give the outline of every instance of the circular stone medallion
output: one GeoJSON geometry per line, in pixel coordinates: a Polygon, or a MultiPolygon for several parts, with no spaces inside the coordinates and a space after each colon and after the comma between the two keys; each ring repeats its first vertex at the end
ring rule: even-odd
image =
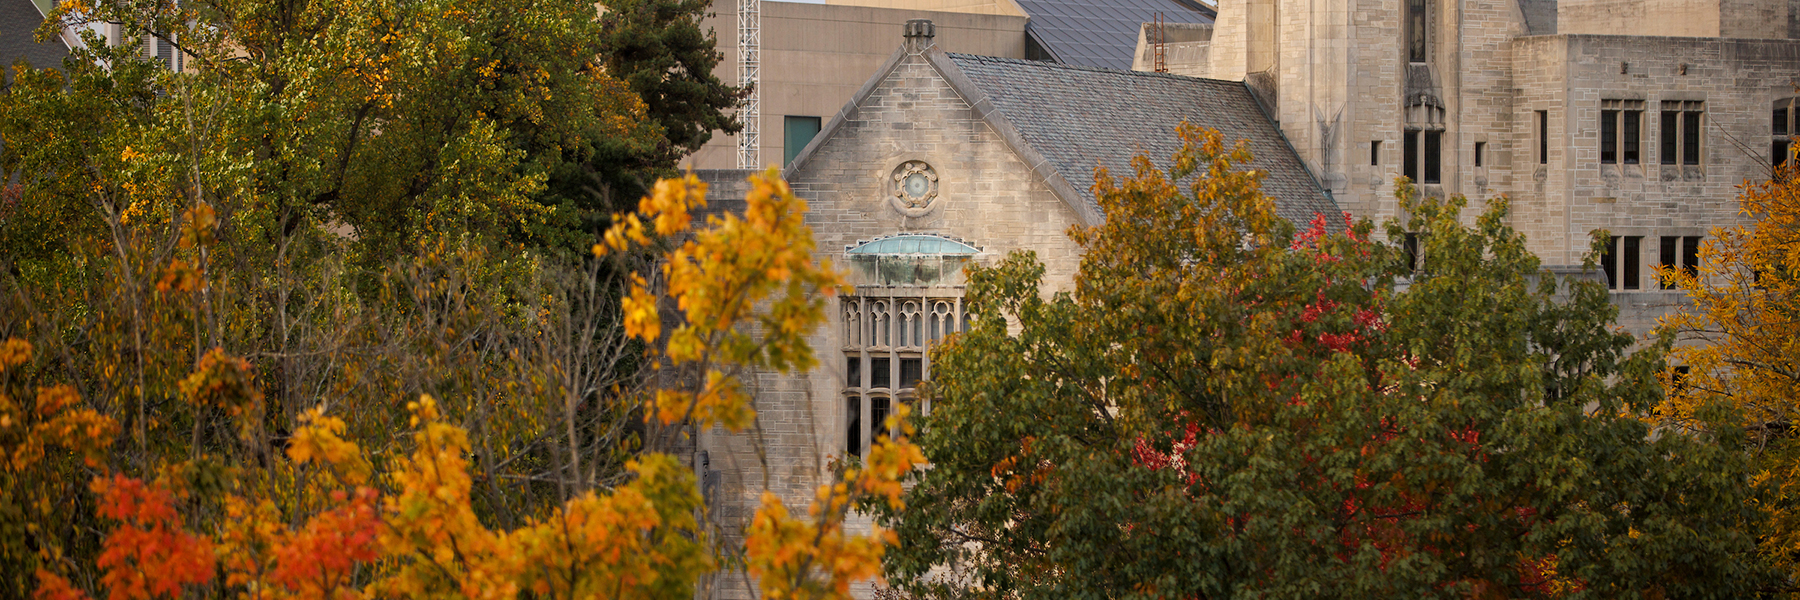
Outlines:
{"type": "Polygon", "coordinates": [[[938,195],[938,176],[934,169],[924,161],[907,161],[896,167],[892,175],[893,186],[893,199],[896,207],[910,216],[920,216],[931,207],[938,195]]]}

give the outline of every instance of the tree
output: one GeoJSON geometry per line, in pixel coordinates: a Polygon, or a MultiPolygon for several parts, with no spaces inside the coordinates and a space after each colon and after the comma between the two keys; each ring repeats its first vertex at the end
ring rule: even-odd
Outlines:
{"type": "Polygon", "coordinates": [[[883,514],[902,542],[885,560],[891,580],[922,595],[1172,598],[1263,597],[1738,597],[1753,589],[1758,573],[1743,559],[1753,546],[1741,439],[1730,434],[1654,436],[1642,418],[1658,403],[1662,344],[1631,351],[1632,336],[1614,331],[1604,289],[1540,273],[1521,236],[1505,226],[1506,202],[1494,199],[1472,228],[1460,224],[1461,199],[1419,201],[1402,181],[1400,197],[1412,219],[1388,225],[1389,237],[1415,232],[1423,243],[1423,267],[1412,273],[1402,252],[1373,240],[1369,222],[1330,224],[1323,215],[1302,232],[1276,216],[1243,147],[1226,148],[1216,133],[1189,128],[1167,174],[1140,157],[1132,180],[1099,177],[1106,224],[1070,231],[1086,251],[1072,294],[1039,295],[1042,268],[1028,252],[971,272],[968,299],[976,323],[933,357],[932,407],[919,439],[932,468],[919,473],[902,510],[883,514]],[[927,574],[946,566],[972,583],[965,589],[927,574]]]}
{"type": "MultiPolygon", "coordinates": [[[[575,400],[621,404],[609,410],[642,416],[651,451],[629,452],[617,474],[579,462],[599,455],[575,432],[555,469],[559,495],[531,504],[510,522],[503,501],[480,501],[481,484],[513,473],[478,465],[526,436],[481,441],[429,393],[387,411],[379,401],[330,391],[291,420],[271,411],[252,362],[214,347],[171,386],[176,396],[140,415],[107,416],[127,403],[85,400],[70,386],[40,387],[33,403],[17,391],[58,372],[91,375],[55,366],[21,338],[0,343],[0,441],[7,486],[0,526],[25,536],[0,542],[11,595],[75,599],[102,592],[115,599],[229,596],[324,598],[691,597],[700,575],[720,567],[719,551],[736,558],[769,598],[847,598],[850,582],[875,575],[888,535],[846,533],[848,510],[857,503],[899,503],[900,481],[922,458],[905,439],[881,439],[865,464],[839,471],[802,518],[770,494],[743,529],[742,547],[720,549],[702,524],[707,515],[691,470],[666,451],[675,432],[717,426],[740,431],[754,419],[754,398],[732,380],[741,374],[810,368],[815,360],[804,339],[823,321],[825,299],[838,282],[834,270],[814,260],[803,205],[772,171],[754,179],[744,215],[711,216],[697,229],[691,211],[705,206],[705,186],[693,177],[662,182],[594,246],[595,261],[637,270],[623,311],[611,315],[637,344],[616,340],[671,376],[615,382],[611,396],[575,400]],[[191,437],[155,435],[116,445],[120,425],[167,433],[163,420],[191,426],[191,437]],[[69,493],[67,481],[91,479],[87,493],[69,493]],[[288,427],[280,446],[270,443],[272,425],[288,427]]],[[[466,395],[485,393],[499,405],[535,399],[513,388],[568,385],[550,377],[571,364],[555,362],[527,377],[482,375],[486,365],[458,365],[465,351],[438,349],[436,339],[414,334],[401,337],[419,347],[382,357],[395,362],[417,361],[476,375],[447,388],[466,395]]],[[[473,328],[486,344],[517,344],[467,313],[486,306],[432,307],[445,293],[440,289],[397,311],[424,313],[442,329],[473,328]]],[[[181,272],[143,305],[166,318],[179,315],[177,302],[194,294],[209,274],[181,272]]],[[[178,327],[144,329],[153,340],[137,354],[177,347],[176,356],[155,359],[177,365],[192,334],[178,327]]],[[[409,388],[358,367],[328,388],[372,387],[389,399],[409,388]]],[[[211,243],[210,218],[190,210],[183,245],[196,252],[211,243]]],[[[119,367],[97,376],[149,383],[151,398],[167,390],[162,374],[119,367]]],[[[574,417],[541,431],[542,437],[577,425],[574,417]]],[[[903,411],[891,426],[906,431],[903,411]]],[[[504,461],[531,460],[526,451],[504,461]]]]}
{"type": "Polygon", "coordinates": [[[608,71],[623,80],[645,101],[650,119],[661,125],[667,142],[659,159],[670,161],[697,150],[709,140],[716,129],[732,135],[742,130],[742,124],[721,111],[737,107],[745,90],[723,84],[713,72],[721,58],[713,31],[700,31],[700,15],[711,6],[706,0],[615,0],[600,19],[605,33],[601,43],[608,71]]]}
{"type": "Polygon", "coordinates": [[[1745,187],[1739,199],[1742,212],[1758,219],[1752,224],[1717,229],[1700,248],[1697,268],[1691,271],[1666,265],[1660,275],[1686,294],[1691,303],[1664,321],[1664,326],[1684,339],[1672,355],[1680,366],[1666,373],[1671,394],[1660,410],[1661,424],[1682,431],[1708,431],[1715,425],[1705,419],[1710,409],[1721,405],[1737,412],[1742,420],[1729,425],[1749,432],[1756,480],[1767,487],[1755,505],[1770,516],[1769,529],[1760,532],[1761,552],[1787,577],[1783,588],[1791,595],[1800,576],[1800,470],[1800,447],[1792,433],[1795,420],[1800,413],[1800,181],[1794,168],[1785,165],[1774,170],[1770,180],[1745,187]]]}

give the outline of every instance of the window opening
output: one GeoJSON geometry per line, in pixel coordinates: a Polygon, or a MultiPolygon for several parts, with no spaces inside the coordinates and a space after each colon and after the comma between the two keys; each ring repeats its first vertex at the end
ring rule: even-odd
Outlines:
{"type": "Polygon", "coordinates": [[[1773,167],[1785,164],[1789,158],[1792,141],[1791,137],[1797,129],[1795,121],[1800,111],[1796,109],[1794,97],[1776,101],[1772,113],[1772,133],[1770,163],[1773,167]]]}
{"type": "MultiPolygon", "coordinates": [[[[1662,236],[1659,241],[1659,264],[1671,269],[1678,268],[1690,276],[1696,275],[1698,267],[1698,251],[1702,236],[1662,236]]],[[[1666,281],[1661,283],[1661,289],[1669,290],[1677,288],[1674,284],[1666,281]]]]}
{"type": "Polygon", "coordinates": [[[1640,164],[1641,130],[1643,102],[1639,100],[1603,100],[1602,104],[1601,119],[1601,164],[1640,164]]]}
{"type": "Polygon", "coordinates": [[[1636,290],[1641,288],[1641,236],[1611,236],[1605,250],[1601,256],[1601,266],[1607,278],[1607,289],[1612,290],[1636,290]]]}
{"type": "Polygon", "coordinates": [[[1407,0],[1407,50],[1409,63],[1422,63],[1427,62],[1428,19],[1427,14],[1427,5],[1425,0],[1407,0]]]}
{"type": "Polygon", "coordinates": [[[812,140],[821,130],[821,118],[813,116],[785,116],[784,121],[784,154],[783,165],[790,165],[798,155],[812,140]]]}
{"type": "Polygon", "coordinates": [[[1701,165],[1702,133],[1704,116],[1703,101],[1663,101],[1661,117],[1660,165],[1701,165]]]}
{"type": "Polygon", "coordinates": [[[1403,174],[1417,184],[1441,184],[1441,151],[1442,131],[1432,130],[1415,130],[1405,130],[1403,141],[1403,174]]]}
{"type": "Polygon", "coordinates": [[[950,335],[965,330],[969,316],[963,309],[959,288],[931,288],[922,296],[853,296],[842,299],[845,369],[844,373],[845,421],[844,449],[847,455],[865,456],[870,443],[886,433],[882,428],[894,402],[911,403],[919,383],[930,378],[929,350],[950,335]]]}
{"type": "Polygon", "coordinates": [[[1380,163],[1380,151],[1382,142],[1380,140],[1371,141],[1370,164],[1372,166],[1378,166],[1380,163]]]}
{"type": "Polygon", "coordinates": [[[1484,153],[1487,143],[1485,142],[1475,142],[1474,147],[1474,166],[1479,168],[1484,166],[1484,153]]]}
{"type": "Polygon", "coordinates": [[[1543,110],[1536,111],[1538,146],[1538,164],[1548,164],[1548,139],[1547,126],[1548,122],[1547,111],[1543,110]]]}

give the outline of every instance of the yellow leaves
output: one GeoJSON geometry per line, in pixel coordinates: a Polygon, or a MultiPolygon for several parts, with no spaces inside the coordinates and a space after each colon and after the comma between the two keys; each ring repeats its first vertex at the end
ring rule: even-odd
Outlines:
{"type": "Polygon", "coordinates": [[[628,336],[651,342],[655,341],[660,334],[661,318],[657,311],[656,305],[657,299],[647,291],[647,283],[641,275],[632,274],[633,282],[630,292],[622,301],[624,327],[628,336]]]}
{"type": "Polygon", "coordinates": [[[519,583],[540,596],[560,597],[656,598],[690,596],[695,578],[713,567],[693,514],[701,503],[691,471],[666,454],[650,454],[626,465],[636,478],[606,495],[589,492],[567,503],[544,521],[535,522],[509,535],[525,564],[519,583]]]}
{"type": "Polygon", "coordinates": [[[3,342],[0,342],[0,372],[22,365],[29,361],[33,349],[29,342],[16,338],[9,338],[3,342]]]}
{"type": "MultiPolygon", "coordinates": [[[[879,575],[880,560],[886,546],[897,542],[894,535],[875,526],[866,536],[849,535],[844,529],[845,516],[858,500],[880,498],[896,509],[903,506],[900,496],[904,477],[924,461],[921,449],[906,439],[892,440],[883,435],[871,450],[865,467],[849,469],[840,480],[820,486],[809,510],[810,520],[793,519],[777,495],[766,492],[746,534],[745,547],[748,570],[757,578],[764,597],[772,599],[817,598],[848,599],[850,583],[879,575]]],[[[888,428],[910,433],[905,404],[887,422],[888,428]]]]}
{"type": "Polygon", "coordinates": [[[372,472],[372,467],[357,445],[340,437],[345,428],[345,423],[340,419],[323,415],[323,408],[315,408],[301,415],[302,426],[295,431],[290,441],[287,453],[290,459],[302,464],[318,460],[330,466],[342,485],[353,486],[366,484],[372,472]]]}

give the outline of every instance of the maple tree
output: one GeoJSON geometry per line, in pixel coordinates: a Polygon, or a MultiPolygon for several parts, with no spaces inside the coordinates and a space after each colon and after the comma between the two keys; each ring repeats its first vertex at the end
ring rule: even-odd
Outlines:
{"type": "MultiPolygon", "coordinates": [[[[871,502],[899,506],[902,479],[922,461],[918,448],[903,439],[881,439],[864,464],[838,473],[801,517],[770,493],[742,529],[741,550],[717,546],[691,469],[663,450],[680,432],[718,425],[738,431],[754,420],[754,397],[733,381],[761,370],[792,371],[816,364],[804,338],[824,320],[823,305],[839,280],[829,265],[816,262],[802,204],[772,170],[753,179],[744,214],[708,215],[701,226],[692,212],[705,208],[705,185],[692,177],[661,182],[594,247],[595,261],[638,270],[619,318],[652,372],[673,371],[617,393],[648,421],[647,450],[630,454],[616,477],[567,481],[565,499],[539,503],[510,525],[478,500],[477,440],[429,393],[403,405],[405,436],[370,435],[374,449],[359,445],[355,433],[388,424],[380,407],[323,401],[285,421],[258,386],[255,364],[216,347],[198,356],[184,374],[158,386],[177,402],[157,405],[156,416],[192,424],[188,442],[135,455],[118,453],[120,426],[65,385],[39,388],[35,404],[13,401],[32,368],[51,372],[26,340],[11,338],[0,346],[0,449],[6,450],[8,482],[91,477],[90,494],[52,496],[59,488],[8,488],[7,505],[80,520],[83,499],[93,498],[90,524],[102,533],[92,548],[81,547],[83,535],[33,535],[7,546],[6,565],[37,598],[118,600],[220,595],[279,598],[442,597],[666,598],[692,596],[701,575],[722,567],[721,551],[734,558],[769,598],[848,598],[850,582],[875,576],[890,533],[851,534],[845,524],[852,506],[871,502]],[[292,428],[279,448],[269,443],[269,422],[292,428]],[[43,463],[80,461],[85,471],[43,463]]],[[[216,242],[202,210],[190,210],[180,245],[196,251],[216,242]]],[[[155,297],[188,298],[210,275],[175,276],[155,297]]],[[[183,326],[151,332],[190,343],[183,326]]],[[[43,527],[8,516],[8,528],[43,527]]],[[[907,432],[903,410],[890,425],[907,432]]]]}
{"type": "Polygon", "coordinates": [[[1659,275],[1687,295],[1690,302],[1662,322],[1669,332],[1683,338],[1671,357],[1680,367],[1664,372],[1671,393],[1659,412],[1657,422],[1674,430],[1704,434],[1717,427],[1710,416],[1723,408],[1737,413],[1732,425],[1742,427],[1750,437],[1756,480],[1764,488],[1755,505],[1769,515],[1768,527],[1759,536],[1764,557],[1786,576],[1785,593],[1794,594],[1793,582],[1800,576],[1800,463],[1800,449],[1791,433],[1800,398],[1800,181],[1790,162],[1776,168],[1768,181],[1745,186],[1738,200],[1744,214],[1755,218],[1751,223],[1718,229],[1700,246],[1698,263],[1693,270],[1664,265],[1659,275]]]}
{"type": "Polygon", "coordinates": [[[1228,147],[1214,132],[1185,127],[1185,145],[1164,173],[1140,156],[1132,179],[1098,178],[1106,224],[1070,231],[1086,250],[1073,293],[1039,294],[1043,267],[1027,252],[970,272],[968,301],[976,323],[936,354],[920,442],[933,468],[918,473],[902,510],[883,513],[902,541],[885,559],[891,581],[919,595],[1169,598],[1276,597],[1741,597],[1764,580],[1750,557],[1755,543],[1741,436],[1654,435],[1644,418],[1663,397],[1657,378],[1666,345],[1639,347],[1611,324],[1616,312],[1598,286],[1545,274],[1506,221],[1505,199],[1494,199],[1470,227],[1461,222],[1462,199],[1418,199],[1404,183],[1399,198],[1410,219],[1388,225],[1390,239],[1414,232],[1422,242],[1418,271],[1399,248],[1375,241],[1373,224],[1321,216],[1302,231],[1276,215],[1243,148],[1228,147]]]}

